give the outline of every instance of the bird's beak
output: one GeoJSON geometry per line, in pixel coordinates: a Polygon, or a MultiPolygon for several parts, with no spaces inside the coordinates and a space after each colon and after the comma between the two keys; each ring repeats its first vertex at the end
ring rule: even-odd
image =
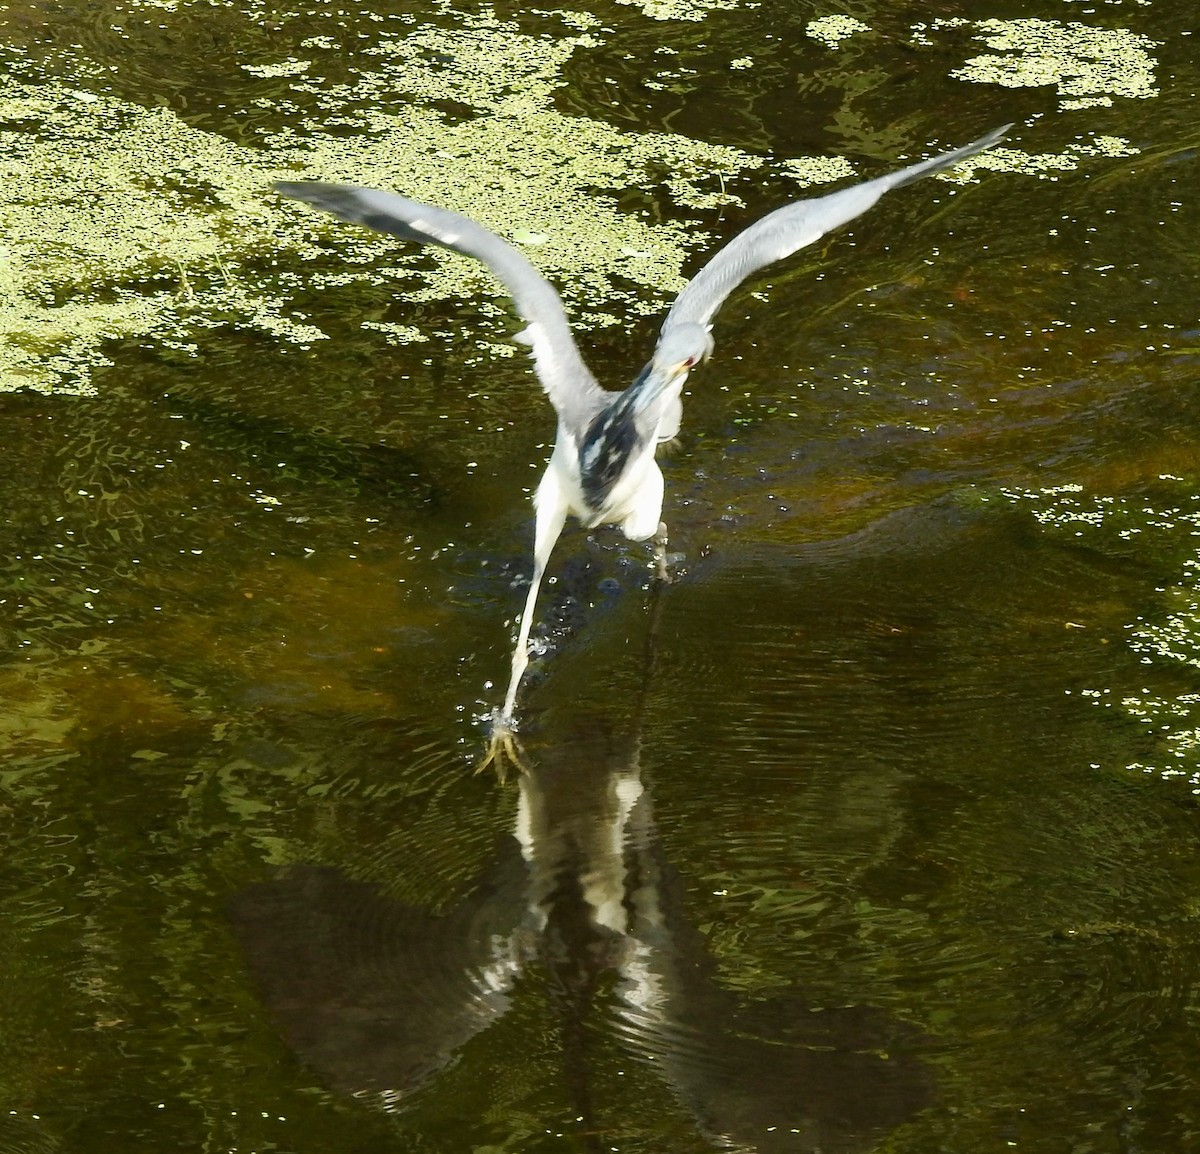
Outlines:
{"type": "Polygon", "coordinates": [[[668,366],[667,373],[668,377],[672,379],[681,375],[686,375],[691,369],[708,360],[712,350],[705,350],[701,355],[687,358],[668,366]]]}
{"type": "Polygon", "coordinates": [[[702,352],[676,361],[664,363],[657,362],[653,359],[645,364],[630,387],[631,391],[647,397],[656,396],[664,390],[677,387],[681,389],[691,369],[708,358],[711,349],[707,349],[702,352]]]}

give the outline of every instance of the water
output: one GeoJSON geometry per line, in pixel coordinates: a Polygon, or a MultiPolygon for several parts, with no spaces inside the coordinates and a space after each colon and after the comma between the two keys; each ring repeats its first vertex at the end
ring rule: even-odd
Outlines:
{"type": "Polygon", "coordinates": [[[4,37],[5,239],[2,633],[0,1150],[581,1151],[814,1150],[1185,1150],[1195,1129],[1196,902],[1197,426],[1191,37],[1171,5],[1039,6],[991,46],[998,10],[972,3],[941,26],[857,5],[862,30],[830,47],[805,30],[820,11],[733,7],[660,22],[633,5],[597,5],[585,16],[396,6],[289,9],[133,4],[10,9],[4,37]],[[499,702],[529,563],[531,490],[554,426],[486,273],[417,256],[270,200],[271,176],[372,179],[476,211],[496,227],[545,235],[527,249],[563,289],[585,355],[610,386],[637,371],[673,293],[719,241],[798,191],[782,160],[845,155],[864,177],[1016,119],[1013,156],[964,187],[924,181],[747,286],[718,316],[716,359],[690,380],[681,445],[663,461],[677,580],[655,595],[642,549],[609,532],[565,534],[538,612],[542,642],[521,708],[534,773],[520,783],[473,776],[485,712],[499,702]],[[1060,83],[1017,88],[950,75],[976,56],[1017,55],[1060,83]]]}

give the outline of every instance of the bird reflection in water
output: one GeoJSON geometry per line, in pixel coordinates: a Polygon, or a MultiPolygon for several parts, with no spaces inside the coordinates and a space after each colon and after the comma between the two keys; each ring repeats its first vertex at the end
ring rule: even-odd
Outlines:
{"type": "Polygon", "coordinates": [[[903,1055],[905,1028],[873,1009],[811,1011],[797,993],[757,1001],[722,987],[703,935],[687,918],[683,881],[665,858],[641,766],[641,725],[659,605],[653,600],[643,688],[636,718],[624,737],[601,721],[577,727],[572,739],[548,749],[520,780],[514,835],[457,906],[441,916],[408,906],[331,868],[296,866],[239,894],[232,903],[232,920],[265,998],[292,1048],[333,1087],[397,1110],[449,1063],[468,1041],[504,1016],[522,996],[521,978],[548,979],[562,1039],[562,1066],[586,1149],[606,1150],[590,1056],[599,1015],[630,1052],[655,1069],[713,1147],[751,1151],[853,1151],[867,1148],[929,1101],[929,1082],[921,1064],[903,1055]]]}

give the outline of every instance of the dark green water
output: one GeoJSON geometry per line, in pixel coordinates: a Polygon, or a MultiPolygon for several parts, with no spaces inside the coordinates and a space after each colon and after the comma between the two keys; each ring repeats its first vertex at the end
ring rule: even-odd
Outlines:
{"type": "MultiPolygon", "coordinates": [[[[723,174],[742,205],[682,207],[661,157],[636,182],[596,160],[571,204],[711,233],[685,265],[798,191],[774,160],[845,155],[865,177],[1015,119],[1012,146],[1027,155],[1075,159],[1059,172],[985,171],[965,187],[922,181],[746,288],[718,316],[716,359],[690,380],[681,444],[664,462],[667,519],[683,570],[654,600],[644,551],[610,532],[564,534],[538,614],[546,649],[523,693],[523,734],[538,771],[520,786],[471,775],[487,711],[501,699],[533,530],[527,496],[547,455],[554,419],[525,360],[479,346],[511,332],[482,273],[459,294],[415,301],[431,262],[309,218],[258,218],[231,192],[242,178],[264,204],[269,173],[317,156],[309,175],[371,175],[422,111],[455,128],[446,166],[471,164],[468,132],[531,144],[487,147],[504,197],[542,205],[546,155],[576,153],[508,101],[581,23],[501,4],[507,71],[488,79],[453,37],[410,82],[370,71],[396,46],[472,26],[475,9],[182,4],[8,7],[6,102],[68,88],[95,96],[110,122],[68,132],[45,110],[3,107],[8,154],[36,139],[40,167],[7,170],[6,253],[26,262],[3,303],[34,318],[4,332],[36,361],[7,375],[0,398],[0,1150],[392,1152],[806,1150],[1125,1152],[1191,1150],[1200,1122],[1195,1060],[1199,1016],[1200,524],[1195,63],[1186,4],[849,6],[870,29],[829,48],[804,30],[824,8],[766,4],[658,21],[631,5],[594,5],[590,39],[565,52],[546,106],[613,131],[615,155],[658,132],[747,151],[765,163],[723,174]],[[171,332],[109,318],[108,363],[56,372],[75,302],[91,309],[161,293],[171,332]],[[1024,66],[1060,76],[1060,86],[1005,87],[951,76],[987,48],[983,20],[1016,16],[1024,66]],[[197,134],[128,184],[103,144],[157,107],[197,134]],[[81,219],[139,194],[169,206],[148,256],[131,257],[114,230],[80,256],[81,219]],[[332,339],[288,342],[245,316],[273,292],[332,339]],[[622,885],[609,912],[629,933],[587,922],[607,866],[622,885]],[[363,319],[413,326],[430,340],[393,344],[363,319]],[[246,68],[309,59],[303,83],[246,68]],[[217,257],[170,245],[212,227],[217,257]],[[1071,150],[1101,135],[1125,141],[1108,155],[1071,150]],[[70,270],[38,282],[35,269],[66,253],[70,270]],[[27,217],[32,186],[61,208],[27,217]],[[381,281],[334,282],[349,268],[380,270],[381,281]],[[1128,88],[1145,64],[1153,90],[1128,88]]],[[[622,323],[579,328],[582,352],[610,387],[642,363],[672,293],[584,258],[578,272],[554,272],[574,313],[611,311],[622,323]]],[[[702,159],[673,162],[710,192],[702,159]]]]}

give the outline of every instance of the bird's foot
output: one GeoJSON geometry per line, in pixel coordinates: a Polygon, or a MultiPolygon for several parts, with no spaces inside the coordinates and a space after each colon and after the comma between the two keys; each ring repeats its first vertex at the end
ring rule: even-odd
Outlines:
{"type": "Polygon", "coordinates": [[[519,775],[530,771],[529,759],[516,735],[516,724],[512,717],[498,711],[493,714],[491,731],[485,755],[476,766],[475,773],[480,773],[491,767],[501,782],[505,781],[510,764],[519,775]]]}

